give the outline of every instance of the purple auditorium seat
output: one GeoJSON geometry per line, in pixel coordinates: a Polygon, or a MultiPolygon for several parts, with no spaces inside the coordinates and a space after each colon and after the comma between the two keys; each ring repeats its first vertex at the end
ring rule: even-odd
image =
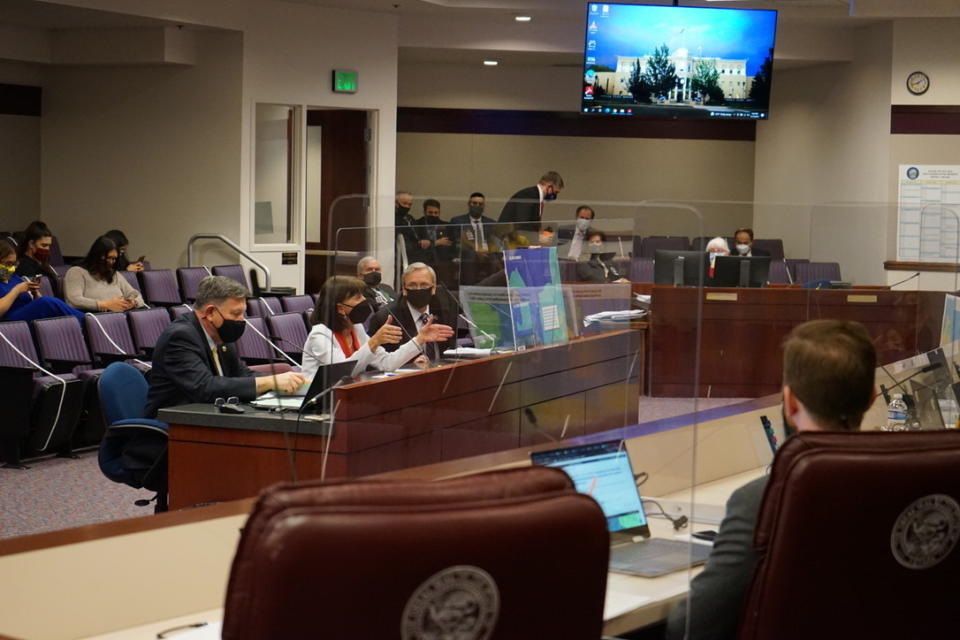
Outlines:
{"type": "Polygon", "coordinates": [[[214,266],[212,269],[213,275],[224,276],[230,278],[239,282],[250,291],[250,286],[243,267],[238,264],[233,265],[228,265],[214,266]]]}
{"type": "Polygon", "coordinates": [[[314,307],[314,300],[308,295],[297,295],[293,296],[287,296],[280,299],[284,312],[297,312],[301,313],[314,307]]]}
{"type": "Polygon", "coordinates": [[[699,236],[701,237],[696,237],[692,240],[690,245],[690,249],[694,251],[705,251],[707,243],[715,236],[699,236]]]}
{"type": "Polygon", "coordinates": [[[640,257],[632,259],[630,278],[631,282],[654,282],[654,259],[640,257]]]}
{"type": "Polygon", "coordinates": [[[126,313],[130,327],[132,338],[137,351],[146,354],[151,354],[159,337],[171,321],[166,309],[159,308],[155,309],[132,310],[126,313]]]}
{"type": "Polygon", "coordinates": [[[290,356],[294,360],[301,362],[301,351],[306,341],[308,334],[301,313],[281,313],[266,318],[270,337],[276,342],[277,346],[290,356]]]}
{"type": "Polygon", "coordinates": [[[568,282],[570,283],[577,282],[576,270],[577,260],[563,258],[558,260],[559,271],[561,282],[568,282]]]}
{"type": "Polygon", "coordinates": [[[263,317],[268,314],[259,298],[247,298],[246,303],[247,303],[245,315],[248,317],[263,317]]]}
{"type": "Polygon", "coordinates": [[[120,274],[134,289],[142,294],[142,292],[138,278],[136,272],[128,271],[124,270],[119,272],[120,274]]]}
{"type": "Polygon", "coordinates": [[[64,265],[64,260],[61,248],[58,240],[56,236],[53,236],[49,255],[49,264],[55,268],[64,265]]]}
{"type": "MultiPolygon", "coordinates": [[[[137,351],[130,331],[126,314],[122,312],[112,312],[110,313],[86,314],[84,321],[85,329],[88,339],[88,344],[98,366],[104,367],[112,362],[128,360],[142,355],[137,351]]],[[[148,368],[131,361],[132,365],[142,369],[148,368]]]]}
{"type": "Polygon", "coordinates": [[[840,281],[841,277],[839,264],[835,262],[809,262],[796,264],[796,282],[803,283],[819,280],[840,281]]]}
{"type": "Polygon", "coordinates": [[[199,285],[202,280],[210,275],[209,270],[205,267],[188,267],[184,268],[178,268],[176,271],[182,297],[185,301],[192,301],[196,299],[199,285]]]}
{"type": "MultiPolygon", "coordinates": [[[[304,323],[309,333],[312,327],[311,321],[311,317],[313,313],[313,309],[302,311],[304,323]]],[[[368,328],[369,319],[373,317],[371,315],[364,324],[365,329],[368,328]]]]}
{"type": "Polygon", "coordinates": [[[784,252],[783,241],[780,239],[756,239],[752,242],[754,248],[767,251],[773,260],[782,260],[784,257],[784,252]]]}
{"type": "Polygon", "coordinates": [[[58,376],[63,382],[40,372],[32,363],[40,363],[31,335],[29,325],[23,321],[0,322],[0,381],[5,391],[19,400],[6,405],[3,421],[0,425],[0,453],[4,453],[6,465],[18,467],[22,445],[27,445],[29,449],[41,452],[57,450],[67,452],[82,409],[83,385],[73,374],[62,374],[58,376]]]}
{"type": "Polygon", "coordinates": [[[768,277],[768,282],[772,284],[789,284],[789,279],[787,273],[786,263],[781,260],[771,260],[768,277]]]}
{"type": "Polygon", "coordinates": [[[169,270],[154,270],[140,272],[143,279],[143,294],[147,303],[152,305],[167,306],[179,305],[183,302],[178,289],[176,278],[173,272],[169,270]]]}
{"type": "Polygon", "coordinates": [[[279,298],[273,297],[262,297],[262,296],[257,299],[262,303],[263,315],[265,317],[278,314],[283,313],[282,305],[279,298]]]}
{"type": "Polygon", "coordinates": [[[176,319],[185,314],[193,312],[192,306],[185,304],[179,304],[169,308],[172,319],[176,319]]]}
{"type": "Polygon", "coordinates": [[[653,258],[657,250],[689,250],[689,239],[685,236],[652,236],[644,238],[642,244],[641,257],[653,258]]]}
{"type": "Polygon", "coordinates": [[[55,265],[51,263],[51,267],[53,270],[61,280],[65,277],[66,273],[71,267],[70,265],[66,265],[62,264],[55,265]]]}
{"type": "Polygon", "coordinates": [[[43,275],[42,274],[40,282],[40,292],[41,296],[48,297],[56,297],[56,290],[52,281],[50,277],[43,275]]]}
{"type": "Polygon", "coordinates": [[[40,354],[45,364],[54,367],[53,371],[71,371],[83,377],[81,373],[90,368],[91,362],[91,357],[79,325],[74,317],[58,317],[33,320],[33,325],[40,354]]]}
{"type": "Polygon", "coordinates": [[[279,355],[257,331],[264,336],[269,335],[264,317],[246,317],[248,326],[236,344],[238,354],[248,365],[264,363],[275,360],[279,355]]]}

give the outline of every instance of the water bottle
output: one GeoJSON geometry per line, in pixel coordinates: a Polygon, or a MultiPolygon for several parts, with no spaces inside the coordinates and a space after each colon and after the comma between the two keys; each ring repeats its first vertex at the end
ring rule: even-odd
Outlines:
{"type": "Polygon", "coordinates": [[[907,405],[903,398],[902,394],[894,394],[888,406],[887,417],[887,423],[884,430],[889,431],[902,431],[906,429],[907,411],[907,405]]]}

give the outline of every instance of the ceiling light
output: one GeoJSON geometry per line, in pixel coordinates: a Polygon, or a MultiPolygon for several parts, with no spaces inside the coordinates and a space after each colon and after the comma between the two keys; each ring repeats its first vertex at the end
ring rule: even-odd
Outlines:
{"type": "Polygon", "coordinates": [[[499,64],[498,60],[484,60],[482,65],[489,66],[496,66],[499,64]]]}
{"type": "Polygon", "coordinates": [[[528,15],[519,15],[515,16],[515,21],[520,22],[530,22],[532,19],[532,17],[528,15]]]}

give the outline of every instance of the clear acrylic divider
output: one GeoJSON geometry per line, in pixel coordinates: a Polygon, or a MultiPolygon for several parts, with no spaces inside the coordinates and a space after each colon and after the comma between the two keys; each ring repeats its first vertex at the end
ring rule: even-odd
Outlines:
{"type": "MultiPolygon", "coordinates": [[[[402,328],[403,343],[420,334],[414,316],[425,312],[432,323],[448,325],[455,334],[418,367],[413,358],[392,371],[367,370],[335,394],[345,404],[361,399],[365,406],[341,406],[335,415],[338,434],[353,429],[369,439],[361,475],[403,470],[406,477],[434,478],[530,463],[532,453],[557,463],[574,447],[590,447],[595,453],[614,442],[608,468],[586,476],[573,474],[575,483],[610,510],[628,502],[634,511],[608,512],[608,524],[617,539],[632,533],[677,540],[691,554],[691,529],[715,528],[721,505],[697,505],[691,490],[711,457],[697,463],[699,402],[721,407],[733,400],[704,399],[707,390],[698,382],[700,312],[706,264],[701,249],[691,250],[691,240],[705,235],[697,208],[662,202],[651,208],[640,202],[590,202],[596,218],[578,224],[577,204],[548,202],[541,220],[505,223],[498,220],[509,198],[487,196],[484,217],[471,218],[465,197],[438,197],[415,193],[410,211],[394,211],[394,225],[332,229],[328,274],[357,275],[357,263],[368,254],[379,262],[382,280],[395,290],[396,300],[379,308],[364,330],[372,337],[386,316],[402,328]],[[688,260],[686,286],[654,285],[655,237],[645,250],[643,229],[666,229],[667,246],[686,252],[662,258],[688,260]],[[425,275],[432,285],[429,298],[404,285],[425,275]]],[[[684,591],[693,571],[684,566],[656,581],[617,571],[610,573],[606,616],[608,633],[640,625],[655,612],[643,603],[671,598],[684,591]]],[[[355,212],[367,200],[359,195],[354,201],[340,199],[334,207],[355,212]]],[[[704,435],[712,446],[728,438],[723,428],[704,435]]],[[[374,206],[387,211],[395,205],[381,198],[374,206]]],[[[332,210],[330,220],[348,217],[332,210]]]]}

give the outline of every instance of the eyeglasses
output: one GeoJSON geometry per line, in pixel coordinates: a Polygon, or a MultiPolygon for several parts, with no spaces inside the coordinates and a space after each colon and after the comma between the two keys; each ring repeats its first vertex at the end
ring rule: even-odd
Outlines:
{"type": "Polygon", "coordinates": [[[214,401],[214,406],[219,408],[225,405],[239,405],[240,401],[237,396],[232,396],[225,399],[222,397],[217,397],[214,401]]]}

